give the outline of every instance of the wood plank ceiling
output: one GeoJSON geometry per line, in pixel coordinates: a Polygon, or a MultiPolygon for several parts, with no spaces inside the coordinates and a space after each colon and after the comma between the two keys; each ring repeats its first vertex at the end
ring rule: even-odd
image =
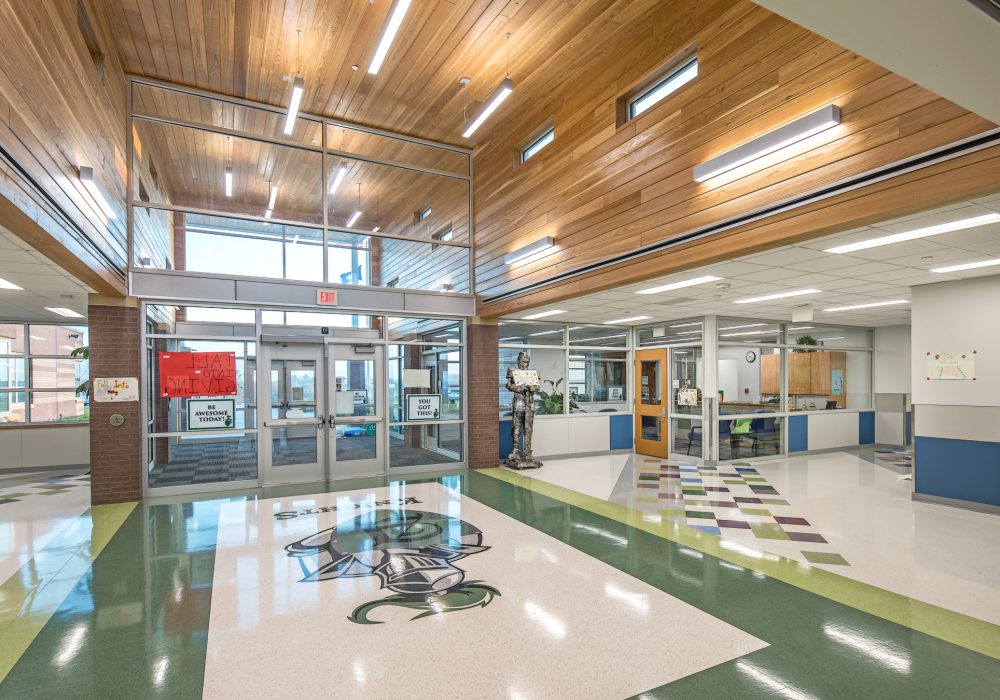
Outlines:
{"type": "Polygon", "coordinates": [[[280,106],[289,104],[289,75],[301,74],[305,84],[302,110],[464,146],[473,146],[486,130],[470,141],[462,139],[464,98],[471,111],[491,93],[506,73],[506,33],[511,33],[509,49],[511,76],[537,75],[544,67],[556,72],[565,67],[557,49],[590,32],[599,32],[622,11],[635,12],[635,6],[654,7],[658,0],[628,3],[603,0],[419,0],[412,4],[380,73],[371,76],[367,71],[392,6],[387,0],[100,0],[110,18],[124,67],[128,72],[280,106]],[[472,78],[465,97],[458,81],[462,75],[472,78]]]}

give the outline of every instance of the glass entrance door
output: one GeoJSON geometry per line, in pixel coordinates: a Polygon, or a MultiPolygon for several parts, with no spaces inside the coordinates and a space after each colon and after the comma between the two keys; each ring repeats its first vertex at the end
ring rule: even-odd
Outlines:
{"type": "Polygon", "coordinates": [[[331,479],[379,475],[384,473],[384,407],[385,403],[381,373],[384,366],[383,347],[374,345],[329,345],[328,371],[332,409],[328,418],[328,448],[330,455],[331,479]]]}
{"type": "Polygon", "coordinates": [[[267,343],[262,345],[262,396],[270,396],[270,412],[262,423],[264,435],[261,452],[261,477],[264,484],[301,483],[353,477],[384,475],[384,400],[381,375],[384,365],[381,346],[370,345],[300,344],[267,343]]]}
{"type": "Polygon", "coordinates": [[[310,482],[326,480],[326,409],[325,370],[322,345],[305,345],[285,346],[263,345],[264,355],[261,365],[264,370],[262,380],[268,384],[260,397],[270,396],[270,410],[262,422],[265,438],[261,445],[261,476],[269,484],[310,482]]]}
{"type": "Polygon", "coordinates": [[[669,450],[667,410],[669,399],[667,372],[667,349],[652,349],[650,350],[637,350],[635,354],[636,399],[635,424],[635,453],[666,458],[669,450]]]}

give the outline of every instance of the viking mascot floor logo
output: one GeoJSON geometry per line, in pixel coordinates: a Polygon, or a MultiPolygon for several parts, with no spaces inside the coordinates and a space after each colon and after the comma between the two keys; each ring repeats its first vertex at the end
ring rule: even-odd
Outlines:
{"type": "Polygon", "coordinates": [[[433,512],[405,510],[373,510],[332,528],[327,529],[285,547],[289,556],[298,557],[305,575],[301,582],[315,582],[341,578],[378,576],[382,587],[394,592],[388,597],[362,604],[348,618],[358,624],[379,624],[368,617],[371,612],[385,604],[422,611],[413,620],[431,615],[486,606],[500,593],[497,589],[478,581],[465,581],[465,571],[455,565],[456,561],[490,549],[482,544],[483,534],[478,528],[460,519],[433,512]]]}

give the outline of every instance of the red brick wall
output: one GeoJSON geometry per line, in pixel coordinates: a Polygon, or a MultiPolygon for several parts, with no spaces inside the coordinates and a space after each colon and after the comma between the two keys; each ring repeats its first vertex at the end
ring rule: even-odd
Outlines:
{"type": "Polygon", "coordinates": [[[497,379],[498,353],[498,325],[470,324],[468,330],[467,351],[469,384],[466,394],[468,407],[469,429],[468,463],[471,468],[497,467],[499,463],[498,405],[499,399],[499,387],[497,379]]]}
{"type": "MultiPolygon", "coordinates": [[[[139,402],[117,403],[102,403],[91,401],[90,441],[91,497],[93,505],[141,500],[141,419],[139,402]],[[113,427],[108,420],[115,413],[123,414],[126,422],[120,427],[113,427]]],[[[140,356],[137,307],[109,306],[92,304],[89,308],[88,319],[90,339],[90,374],[92,378],[109,377],[140,377],[140,356]]]]}

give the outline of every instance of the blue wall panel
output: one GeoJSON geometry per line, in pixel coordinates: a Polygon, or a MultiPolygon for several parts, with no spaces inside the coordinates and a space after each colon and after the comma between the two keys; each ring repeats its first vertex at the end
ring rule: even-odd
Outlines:
{"type": "Polygon", "coordinates": [[[917,436],[915,440],[914,453],[915,492],[922,494],[986,504],[1000,506],[1000,443],[917,436]]]}
{"type": "Polygon", "coordinates": [[[790,416],[788,419],[788,448],[790,453],[804,451],[808,450],[808,416],[790,416]]]}
{"type": "Polygon", "coordinates": [[[512,430],[512,420],[508,419],[499,421],[499,456],[501,460],[505,460],[509,456],[513,449],[512,430]]]}
{"type": "Polygon", "coordinates": [[[632,449],[633,445],[633,415],[612,415],[610,418],[610,450],[628,449],[632,449]]]}
{"type": "Polygon", "coordinates": [[[875,412],[861,412],[859,415],[859,444],[864,445],[875,444],[875,412]]]}

